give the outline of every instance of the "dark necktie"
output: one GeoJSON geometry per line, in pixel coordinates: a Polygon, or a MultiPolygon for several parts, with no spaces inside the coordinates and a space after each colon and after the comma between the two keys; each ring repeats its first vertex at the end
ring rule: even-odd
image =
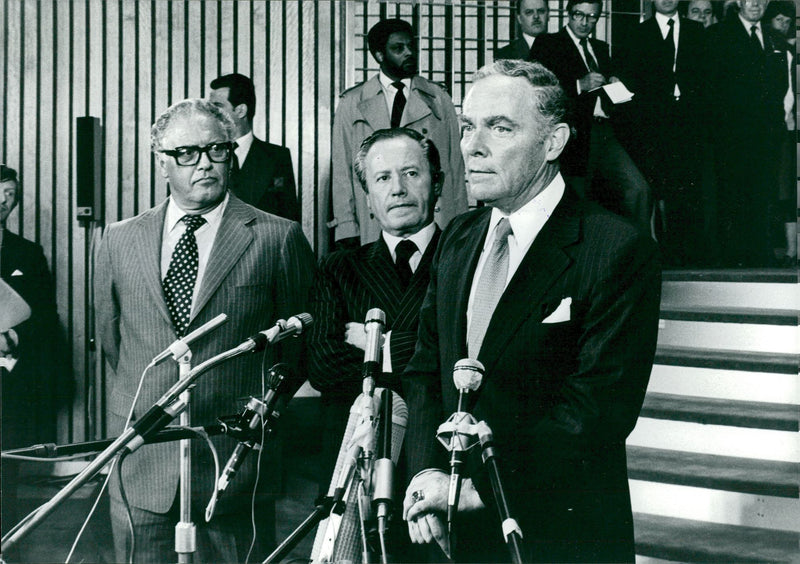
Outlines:
{"type": "Polygon", "coordinates": [[[407,287],[413,275],[409,262],[410,257],[418,250],[417,244],[407,238],[399,242],[395,250],[396,258],[396,269],[403,288],[407,287]]]}
{"type": "Polygon", "coordinates": [[[191,311],[192,297],[197,277],[199,260],[197,243],[194,232],[207,222],[201,215],[186,215],[181,219],[186,225],[186,229],[174,248],[167,273],[163,281],[163,285],[167,306],[170,313],[177,337],[183,337],[188,326],[191,311]]]}
{"type": "Polygon", "coordinates": [[[238,157],[235,152],[233,152],[232,157],[231,170],[233,175],[235,176],[240,170],[240,163],[238,157]]]}
{"type": "Polygon", "coordinates": [[[669,29],[668,32],[664,40],[665,44],[665,51],[666,57],[669,62],[669,68],[671,72],[674,66],[676,52],[675,48],[674,35],[674,20],[671,18],[667,21],[669,29]]]}
{"type": "Polygon", "coordinates": [[[757,52],[762,53],[763,51],[762,45],[760,41],[756,32],[758,28],[756,25],[752,25],[750,29],[750,34],[751,42],[754,48],[757,52]]]}
{"type": "Polygon", "coordinates": [[[406,98],[403,91],[405,85],[400,81],[396,81],[391,84],[397,89],[394,99],[391,116],[391,127],[394,128],[400,127],[401,120],[406,102],[406,98]]]}
{"type": "Polygon", "coordinates": [[[477,359],[485,334],[497,305],[505,289],[506,280],[508,275],[509,259],[507,237],[513,233],[511,226],[507,218],[502,218],[495,228],[495,238],[491,249],[484,264],[474,295],[467,339],[468,343],[468,357],[477,359]]]}
{"type": "Polygon", "coordinates": [[[580,42],[586,61],[587,67],[590,72],[599,73],[599,68],[598,64],[596,60],[592,55],[588,48],[587,38],[581,38],[580,42]]]}

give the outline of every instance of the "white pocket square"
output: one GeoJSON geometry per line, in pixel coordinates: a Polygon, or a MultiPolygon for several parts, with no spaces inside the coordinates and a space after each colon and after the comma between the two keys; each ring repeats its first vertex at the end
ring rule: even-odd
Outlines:
{"type": "Polygon", "coordinates": [[[548,316],[541,323],[558,323],[568,321],[570,320],[572,297],[566,297],[568,298],[563,298],[558,307],[548,316]]]}
{"type": "Polygon", "coordinates": [[[16,269],[12,272],[11,276],[22,276],[23,274],[23,272],[17,269],[16,269]]]}

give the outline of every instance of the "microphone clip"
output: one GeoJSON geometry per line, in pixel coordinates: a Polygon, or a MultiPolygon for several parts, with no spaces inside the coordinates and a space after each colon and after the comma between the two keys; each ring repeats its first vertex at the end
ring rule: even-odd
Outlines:
{"type": "Polygon", "coordinates": [[[223,428],[223,433],[232,437],[241,442],[249,443],[255,447],[261,440],[261,422],[266,420],[265,431],[265,438],[272,432],[273,422],[281,416],[277,410],[268,413],[268,407],[264,402],[254,397],[250,397],[242,412],[237,414],[220,416],[217,419],[223,428]]]}
{"type": "Polygon", "coordinates": [[[450,452],[456,451],[465,452],[480,444],[477,423],[476,419],[469,412],[454,412],[446,421],[439,426],[436,436],[442,445],[450,452]]]}

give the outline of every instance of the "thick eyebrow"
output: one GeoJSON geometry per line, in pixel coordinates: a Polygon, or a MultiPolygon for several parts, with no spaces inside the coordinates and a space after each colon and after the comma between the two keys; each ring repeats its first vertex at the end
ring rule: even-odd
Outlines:
{"type": "MultiPolygon", "coordinates": [[[[496,115],[492,116],[488,116],[482,120],[484,124],[490,127],[501,123],[514,126],[518,126],[518,123],[504,115],[496,115]]],[[[473,120],[462,114],[458,116],[458,118],[461,125],[472,125],[474,124],[473,120]]]]}

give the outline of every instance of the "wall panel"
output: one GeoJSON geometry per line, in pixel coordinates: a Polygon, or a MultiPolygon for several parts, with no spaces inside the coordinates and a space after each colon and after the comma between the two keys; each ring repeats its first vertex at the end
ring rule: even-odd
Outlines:
{"type": "Polygon", "coordinates": [[[0,78],[4,84],[0,98],[0,160],[20,171],[25,196],[9,219],[8,228],[42,244],[54,276],[63,343],[63,365],[67,367],[59,393],[68,397],[60,413],[59,442],[78,441],[104,436],[103,412],[109,374],[91,344],[94,332],[91,304],[92,257],[104,224],[133,216],[163,200],[168,191],[149,151],[150,124],[168,105],[186,97],[206,96],[210,80],[219,74],[238,71],[253,77],[257,93],[255,134],[291,148],[303,211],[303,228],[319,253],[327,249],[320,222],[328,213],[316,204],[318,188],[327,186],[328,144],[337,68],[330,48],[340,43],[333,30],[341,2],[312,2],[243,0],[0,0],[0,78]],[[75,118],[86,115],[100,117],[103,131],[103,222],[82,225],[75,219],[75,118]],[[321,83],[314,72],[323,68],[321,83]]]}

